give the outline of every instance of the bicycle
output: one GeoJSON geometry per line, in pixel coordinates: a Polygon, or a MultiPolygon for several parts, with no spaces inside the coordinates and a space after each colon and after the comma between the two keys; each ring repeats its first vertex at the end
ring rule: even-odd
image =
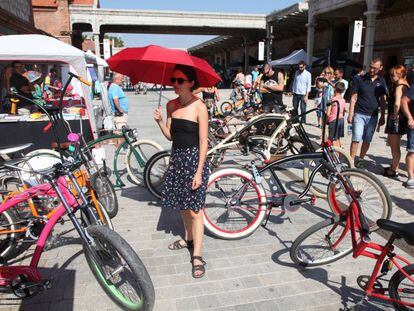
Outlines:
{"type": "MultiPolygon", "coordinates": [[[[348,198],[348,208],[344,209],[339,206],[341,213],[337,216],[326,219],[308,229],[296,238],[290,250],[290,257],[295,264],[305,267],[314,267],[334,262],[350,254],[355,258],[361,256],[373,258],[376,262],[371,274],[367,276],[358,276],[357,281],[358,285],[364,290],[365,296],[356,306],[361,304],[370,297],[381,299],[393,303],[397,310],[408,310],[414,307],[413,299],[414,277],[414,265],[403,257],[395,253],[393,244],[396,239],[403,239],[410,245],[414,245],[414,223],[403,224],[385,219],[376,220],[377,227],[392,233],[385,246],[370,241],[370,235],[371,231],[363,209],[358,198],[358,193],[352,187],[352,183],[347,182],[347,177],[340,173],[336,173],[338,185],[348,198]],[[382,284],[383,278],[396,266],[397,270],[391,277],[387,286],[382,284]],[[388,290],[389,297],[385,295],[388,290]]],[[[335,192],[332,192],[333,202],[335,202],[335,192]]]]}
{"type": "MultiPolygon", "coordinates": [[[[376,230],[375,220],[381,218],[390,218],[392,207],[391,198],[385,186],[373,175],[367,172],[343,167],[336,151],[329,140],[323,144],[322,151],[287,156],[259,168],[255,164],[255,160],[248,165],[249,171],[233,168],[222,169],[211,174],[207,188],[206,203],[203,213],[205,228],[214,236],[224,239],[238,239],[246,237],[254,233],[262,223],[266,226],[272,211],[273,207],[281,207],[287,211],[297,211],[302,203],[315,204],[315,196],[305,197],[310,191],[316,175],[319,174],[329,181],[327,189],[328,203],[333,213],[339,215],[344,207],[344,193],[337,189],[335,179],[336,175],[346,176],[347,180],[351,183],[363,204],[364,212],[370,215],[370,230],[376,230]],[[278,177],[277,171],[284,169],[283,165],[290,163],[306,163],[309,162],[316,163],[311,172],[309,180],[300,194],[289,194],[278,177]],[[264,188],[264,182],[267,178],[271,190],[276,189],[277,194],[268,195],[264,188]],[[368,203],[372,202],[372,206],[368,203]]],[[[263,161],[267,155],[253,144],[250,149],[263,161]]]]}
{"type": "MultiPolygon", "coordinates": [[[[103,224],[90,203],[72,170],[73,162],[66,160],[61,153],[61,161],[44,170],[34,170],[24,168],[18,165],[27,159],[16,159],[0,162],[2,168],[18,171],[24,171],[35,176],[40,176],[48,182],[28,188],[5,201],[0,204],[1,230],[0,232],[7,236],[2,242],[2,247],[5,243],[9,245],[13,243],[13,234],[20,232],[19,224],[14,222],[9,216],[14,208],[18,208],[21,203],[40,197],[57,197],[59,203],[50,218],[40,230],[32,260],[28,266],[6,266],[0,267],[0,286],[11,291],[17,298],[28,298],[38,293],[42,290],[50,288],[51,280],[43,280],[38,269],[38,265],[47,240],[56,224],[61,221],[63,216],[67,214],[82,242],[87,262],[92,272],[103,289],[118,306],[125,310],[151,310],[154,304],[155,293],[151,280],[142,262],[132,248],[117,233],[102,225],[103,224]],[[80,211],[80,222],[75,214],[80,211]],[[67,179],[74,186],[70,189],[67,179]]],[[[70,132],[67,139],[72,143],[69,147],[74,157],[81,152],[81,136],[70,132]]],[[[59,143],[59,138],[52,122],[55,137],[59,143]]],[[[70,73],[74,77],[83,82],[83,80],[75,75],[70,73]]],[[[47,116],[51,118],[47,112],[47,116]]]]}
{"type": "MultiPolygon", "coordinates": [[[[0,224],[1,232],[7,235],[6,239],[2,240],[2,244],[10,244],[14,242],[12,235],[20,231],[17,225],[10,216],[13,208],[26,201],[41,196],[56,196],[59,201],[59,205],[41,230],[36,243],[36,247],[29,265],[25,266],[0,266],[0,287],[10,291],[18,298],[29,298],[42,291],[51,287],[51,280],[42,279],[38,266],[45,245],[55,225],[62,220],[63,215],[67,214],[81,239],[88,264],[92,272],[101,286],[114,302],[124,310],[151,310],[154,303],[154,291],[151,280],[144,266],[138,256],[122,237],[102,224],[84,194],[74,175],[70,170],[72,163],[66,162],[55,164],[52,169],[41,171],[27,171],[33,174],[40,175],[49,182],[26,189],[15,195],[0,205],[0,213],[2,220],[0,224]],[[74,194],[70,192],[66,178],[68,178],[74,186],[79,196],[80,202],[76,199],[74,194]],[[76,211],[81,211],[81,222],[75,215],[76,211]],[[124,289],[122,286],[129,287],[124,289]]],[[[2,167],[14,170],[23,170],[17,165],[23,159],[18,159],[1,163],[2,167]]]]}
{"type": "MultiPolygon", "coordinates": [[[[239,148],[242,153],[246,155],[248,152],[248,144],[257,146],[257,148],[262,150],[263,155],[262,159],[265,164],[269,163],[274,156],[279,157],[285,154],[289,149],[293,154],[308,153],[315,152],[317,149],[310,139],[306,131],[301,123],[296,121],[298,117],[291,117],[289,113],[278,114],[274,113],[265,113],[252,118],[222,140],[218,142],[214,135],[209,135],[209,150],[207,155],[212,170],[218,168],[221,164],[228,149],[235,148],[239,148]]],[[[169,151],[163,151],[156,154],[148,160],[144,170],[144,181],[147,188],[156,198],[161,198],[161,190],[163,179],[167,169],[169,161],[169,151]]],[[[341,148],[332,147],[338,157],[338,163],[342,163],[348,167],[353,167],[352,161],[349,155],[341,148]]],[[[310,170],[315,167],[311,161],[304,166],[303,175],[304,180],[309,181],[310,170]]],[[[311,185],[311,192],[320,197],[326,197],[326,190],[324,193],[318,188],[311,185]]],[[[317,109],[313,109],[305,113],[311,113],[317,109]]]]}

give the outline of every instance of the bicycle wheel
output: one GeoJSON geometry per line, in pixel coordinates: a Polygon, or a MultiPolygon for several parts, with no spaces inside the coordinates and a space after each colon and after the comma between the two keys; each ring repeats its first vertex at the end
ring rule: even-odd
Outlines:
{"type": "Polygon", "coordinates": [[[165,178],[169,163],[170,157],[170,151],[161,151],[152,156],[148,161],[144,169],[144,181],[145,185],[151,194],[157,198],[161,200],[161,194],[165,178]]]}
{"type": "Polygon", "coordinates": [[[226,101],[221,104],[220,109],[223,116],[225,117],[231,114],[234,108],[234,104],[228,101],[226,101]]]}
{"type": "Polygon", "coordinates": [[[156,153],[164,149],[157,143],[150,140],[139,140],[132,145],[138,153],[141,159],[137,159],[131,148],[128,149],[126,157],[126,168],[129,176],[134,183],[139,185],[143,185],[143,179],[144,181],[143,175],[145,164],[150,158],[152,156],[156,153]]]}
{"type": "Polygon", "coordinates": [[[205,228],[213,235],[220,238],[232,240],[244,238],[252,234],[261,224],[266,214],[266,197],[264,189],[260,184],[256,184],[250,173],[239,169],[223,169],[211,175],[206,192],[206,203],[203,211],[205,228]]]}
{"type": "Polygon", "coordinates": [[[138,256],[132,248],[120,235],[104,226],[92,226],[87,229],[88,234],[93,238],[94,244],[84,248],[86,259],[91,270],[97,280],[108,296],[120,307],[125,310],[152,310],[155,299],[155,293],[151,279],[144,265],[138,256]],[[100,271],[104,271],[110,275],[108,280],[100,271]],[[91,250],[99,259],[97,263],[92,255],[91,250]]]}
{"type": "Polygon", "coordinates": [[[21,227],[18,223],[18,219],[15,215],[12,210],[6,210],[0,214],[0,260],[6,260],[12,257],[17,247],[17,242],[22,233],[18,232],[21,227]]]}
{"type": "Polygon", "coordinates": [[[290,249],[290,257],[294,263],[305,267],[309,267],[327,264],[336,261],[352,252],[352,242],[351,235],[346,225],[346,219],[337,215],[336,217],[326,219],[316,224],[309,228],[296,238],[290,249]]]}
{"type": "MultiPolygon", "coordinates": [[[[311,186],[310,191],[316,196],[320,198],[327,198],[327,192],[329,181],[327,174],[325,169],[321,169],[315,176],[311,186]]],[[[342,168],[345,169],[349,168],[353,168],[353,162],[350,156],[344,149],[336,147],[332,147],[338,158],[342,168]]],[[[314,161],[310,161],[305,166],[303,170],[303,179],[305,184],[308,184],[311,174],[313,170],[319,163],[314,161]]]]}
{"type": "MultiPolygon", "coordinates": [[[[391,278],[389,282],[389,294],[391,298],[401,302],[401,303],[405,303],[414,304],[414,283],[407,278],[400,270],[397,270],[391,278]]],[[[403,311],[414,310],[414,306],[407,306],[394,302],[393,301],[394,307],[398,310],[403,311]]],[[[414,270],[414,263],[403,268],[404,272],[413,278],[414,270]]]]}
{"type": "Polygon", "coordinates": [[[90,181],[92,186],[95,191],[98,200],[104,207],[108,214],[110,218],[114,218],[118,212],[118,201],[116,193],[114,188],[109,178],[102,174],[98,174],[97,172],[90,177],[90,181]]]}
{"type": "MultiPolygon", "coordinates": [[[[348,169],[341,172],[342,175],[350,185],[361,207],[362,212],[367,219],[371,232],[378,230],[377,220],[382,218],[385,219],[389,219],[392,212],[392,201],[388,191],[378,178],[368,172],[356,169],[348,169]]],[[[330,182],[328,188],[328,202],[330,207],[334,213],[338,214],[348,209],[351,202],[349,201],[348,196],[340,186],[338,181],[334,182],[330,182]]]]}

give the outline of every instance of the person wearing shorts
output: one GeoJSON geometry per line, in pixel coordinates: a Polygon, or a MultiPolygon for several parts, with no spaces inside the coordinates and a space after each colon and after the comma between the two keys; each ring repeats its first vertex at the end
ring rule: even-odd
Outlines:
{"type": "Polygon", "coordinates": [[[112,110],[114,114],[114,118],[115,128],[121,130],[123,126],[127,125],[128,119],[128,99],[122,90],[121,86],[123,79],[123,75],[118,73],[114,73],[113,77],[112,82],[108,90],[108,97],[112,110]]]}
{"type": "Polygon", "coordinates": [[[329,134],[328,138],[332,141],[334,146],[341,147],[340,137],[344,137],[344,118],[346,103],[342,96],[344,92],[345,88],[345,84],[341,82],[337,82],[335,86],[334,92],[334,96],[331,101],[332,104],[327,107],[326,115],[327,115],[328,128],[329,134]]]}
{"type": "Polygon", "coordinates": [[[352,141],[350,149],[351,158],[355,159],[361,140],[362,144],[359,159],[356,163],[356,167],[364,168],[364,159],[368,151],[376,128],[385,124],[385,113],[387,89],[385,81],[379,74],[383,67],[381,59],[375,59],[370,63],[370,68],[368,73],[360,77],[356,77],[353,82],[351,92],[351,99],[348,119],[348,123],[352,125],[352,141]],[[381,115],[378,123],[378,114],[381,106],[381,115]]]}
{"type": "Polygon", "coordinates": [[[403,113],[407,119],[407,149],[406,162],[408,178],[405,184],[406,187],[410,189],[414,189],[414,86],[412,84],[411,88],[403,95],[401,104],[401,108],[403,113]]]}

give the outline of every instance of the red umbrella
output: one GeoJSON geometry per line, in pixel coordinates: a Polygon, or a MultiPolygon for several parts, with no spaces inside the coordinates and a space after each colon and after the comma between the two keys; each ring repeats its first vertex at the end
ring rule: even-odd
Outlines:
{"type": "Polygon", "coordinates": [[[154,83],[156,84],[171,85],[170,78],[172,75],[174,66],[178,64],[190,66],[195,69],[198,81],[200,86],[205,87],[213,86],[221,80],[221,79],[211,66],[204,60],[197,57],[193,56],[182,50],[165,48],[157,45],[150,45],[145,47],[126,48],[106,60],[111,70],[129,76],[133,84],[140,82],[154,83]]]}

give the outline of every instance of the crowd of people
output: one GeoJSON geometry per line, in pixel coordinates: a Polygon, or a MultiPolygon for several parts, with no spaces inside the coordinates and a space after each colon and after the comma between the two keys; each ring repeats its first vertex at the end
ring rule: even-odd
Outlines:
{"type": "MultiPolygon", "coordinates": [[[[28,70],[26,65],[18,61],[13,61],[9,66],[5,68],[2,79],[3,83],[2,88],[2,93],[5,95],[9,93],[11,88],[15,89],[17,93],[25,97],[30,100],[20,99],[19,105],[15,107],[6,105],[2,105],[2,109],[6,112],[14,114],[23,114],[37,111],[37,109],[29,100],[33,101],[40,106],[44,105],[48,100],[61,97],[62,83],[55,68],[50,69],[47,74],[43,75],[40,68],[35,65],[31,66],[28,70]]],[[[68,96],[72,96],[73,87],[69,86],[65,95],[68,96]]]]}
{"type": "MultiPolygon", "coordinates": [[[[322,117],[326,116],[328,137],[335,146],[343,147],[341,139],[345,134],[346,122],[348,132],[352,137],[349,152],[357,167],[365,168],[365,159],[375,132],[379,132],[384,124],[387,137],[387,145],[391,148],[392,162],[389,167],[384,168],[383,175],[389,177],[398,177],[401,155],[401,138],[407,134],[407,155],[405,160],[407,168],[408,178],[404,184],[407,188],[414,189],[414,128],[413,124],[414,112],[414,87],[409,88],[413,83],[411,78],[414,72],[401,65],[392,67],[389,74],[391,84],[387,85],[383,71],[383,64],[381,59],[374,59],[370,64],[368,72],[358,69],[348,82],[344,77],[344,69],[326,66],[313,82],[313,80],[305,62],[300,62],[292,77],[291,86],[293,114],[299,116],[302,123],[307,123],[305,112],[313,107],[309,107],[309,95],[314,82],[315,88],[315,106],[317,110],[317,126],[322,129],[322,117]]],[[[248,93],[254,93],[261,102],[262,112],[280,112],[284,110],[283,95],[286,90],[286,76],[282,70],[275,69],[269,64],[265,64],[261,73],[256,65],[252,72],[243,73],[240,68],[232,81],[233,89],[230,98],[235,102],[244,98],[248,93]]],[[[213,89],[212,96],[218,93],[217,89],[213,89]]]]}

